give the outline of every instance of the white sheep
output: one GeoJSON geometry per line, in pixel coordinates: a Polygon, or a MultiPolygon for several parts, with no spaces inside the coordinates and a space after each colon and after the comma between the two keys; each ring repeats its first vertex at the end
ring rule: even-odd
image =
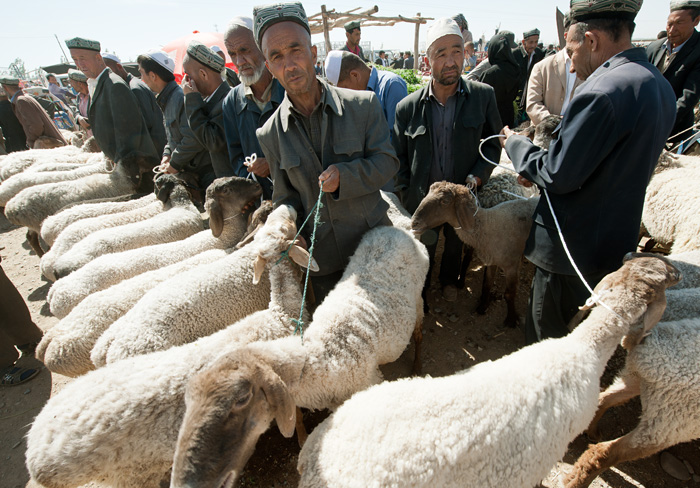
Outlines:
{"type": "Polygon", "coordinates": [[[0,181],[4,181],[11,176],[21,172],[38,162],[71,163],[76,163],[85,162],[90,156],[90,154],[82,151],[74,146],[70,145],[52,149],[32,149],[25,151],[17,151],[6,156],[0,163],[0,181]]]}
{"type": "Polygon", "coordinates": [[[695,288],[700,287],[700,250],[681,253],[671,254],[667,256],[674,266],[679,269],[683,276],[683,280],[672,288],[675,290],[685,288],[695,288]]]}
{"type": "Polygon", "coordinates": [[[621,338],[632,329],[639,337],[655,324],[663,311],[665,288],[679,279],[678,271],[659,258],[644,257],[627,261],[620,270],[605,277],[596,288],[613,312],[601,306],[594,307],[588,318],[566,337],[542,341],[495,361],[485,362],[448,377],[406,379],[382,384],[359,393],[342,406],[310,435],[299,456],[300,488],[375,487],[397,488],[438,487],[445,488],[471,486],[482,488],[535,487],[565,453],[569,442],[584,430],[595,413],[600,376],[621,338]]]}
{"type": "MultiPolygon", "coordinates": [[[[213,363],[218,356],[249,342],[279,338],[292,333],[295,327],[291,320],[298,318],[302,295],[298,270],[287,259],[276,264],[281,251],[288,248],[296,231],[294,212],[285,206],[269,217],[268,225],[256,235],[255,240],[266,240],[270,246],[259,246],[261,254],[255,257],[260,271],[264,261],[269,262],[271,289],[270,303],[267,309],[251,315],[215,334],[185,345],[154,353],[130,358],[94,371],[75,380],[48,401],[33,423],[27,438],[27,466],[32,479],[48,487],[76,486],[94,480],[103,481],[122,488],[156,486],[166,475],[172,463],[177,439],[177,429],[185,413],[184,395],[187,382],[198,371],[213,363]]],[[[305,265],[309,255],[297,248],[289,254],[296,261],[305,265]]]]}
{"type": "MultiPolygon", "coordinates": [[[[162,175],[156,183],[165,185],[159,198],[167,202],[164,211],[144,220],[136,221],[115,227],[98,230],[76,243],[66,252],[58,257],[53,264],[53,271],[56,278],[64,277],[99,256],[112,253],[158,244],[182,240],[203,230],[204,224],[198,209],[194,206],[186,189],[176,178],[169,175],[162,175]]],[[[148,211],[147,206],[130,212],[135,214],[148,211]]],[[[104,220],[110,220],[111,216],[104,220]]]]}
{"type": "Polygon", "coordinates": [[[215,486],[235,480],[249,457],[259,436],[275,417],[284,435],[291,435],[296,406],[314,409],[335,408],[356,392],[381,381],[382,376],[378,366],[397,360],[414,334],[416,338],[416,364],[418,360],[423,309],[421,292],[429,264],[426,248],[408,232],[397,227],[379,227],[366,232],[351,259],[340,281],[315,311],[311,323],[304,332],[303,342],[297,337],[288,337],[268,342],[257,342],[231,352],[194,378],[188,387],[188,411],[181,427],[170,487],[198,486],[208,480],[215,486]]]}
{"type": "Polygon", "coordinates": [[[485,313],[491,298],[491,290],[498,267],[504,271],[506,279],[505,298],[508,310],[505,323],[510,328],[518,325],[518,317],[515,307],[515,301],[520,267],[525,246],[531,227],[534,210],[539,201],[539,197],[504,202],[492,208],[478,208],[472,193],[466,186],[445,182],[436,182],[431,185],[429,192],[414,213],[412,223],[415,235],[419,235],[446,222],[455,228],[455,232],[462,241],[473,248],[487,269],[483,280],[480,302],[476,311],[481,314],[485,313]]]}
{"type": "Polygon", "coordinates": [[[53,245],[56,238],[63,230],[71,224],[79,220],[110,214],[124,212],[136,209],[150,204],[157,200],[154,192],[138,198],[116,201],[107,201],[96,203],[81,203],[69,206],[61,210],[56,214],[48,217],[41,225],[40,236],[48,245],[53,245]]]}
{"type": "Polygon", "coordinates": [[[700,363],[697,356],[700,349],[700,317],[689,319],[659,323],[639,345],[632,344],[628,353],[624,370],[611,386],[600,394],[598,410],[588,430],[590,438],[599,439],[598,422],[608,408],[624,403],[637,396],[641,397],[642,412],[637,427],[626,435],[613,440],[592,445],[579,458],[565,480],[566,488],[585,488],[602,472],[619,463],[647,457],[668,447],[700,437],[700,415],[697,408],[700,403],[700,363]]]}
{"type": "Polygon", "coordinates": [[[184,240],[144,247],[101,256],[56,282],[49,291],[47,298],[52,314],[60,318],[64,317],[81,301],[89,295],[144,272],[156,269],[185,259],[196,254],[212,248],[226,249],[236,244],[244,234],[248,212],[245,210],[249,203],[260,196],[260,188],[257,183],[237,177],[231,177],[215,180],[207,190],[207,207],[210,217],[211,231],[202,231],[184,240]]]}

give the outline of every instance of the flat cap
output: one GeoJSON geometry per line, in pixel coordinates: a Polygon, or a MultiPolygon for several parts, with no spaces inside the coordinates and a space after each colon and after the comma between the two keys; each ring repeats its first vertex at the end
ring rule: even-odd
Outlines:
{"type": "Polygon", "coordinates": [[[350,32],[357,28],[361,28],[361,21],[359,20],[354,20],[349,22],[347,22],[344,26],[344,30],[345,28],[346,32],[350,32]]]}
{"type": "Polygon", "coordinates": [[[71,39],[65,40],[66,46],[70,49],[82,49],[95,51],[100,53],[101,46],[98,41],[77,37],[71,39]]]}
{"type": "Polygon", "coordinates": [[[700,9],[700,0],[674,0],[670,2],[670,10],[671,12],[679,10],[688,9],[700,9]]]}
{"type": "Polygon", "coordinates": [[[448,35],[455,35],[462,37],[461,31],[457,23],[453,19],[447,18],[440,18],[430,25],[427,30],[427,44],[428,48],[437,40],[448,35]]]}
{"type": "Polygon", "coordinates": [[[532,29],[523,33],[523,39],[526,39],[533,36],[539,36],[540,34],[540,30],[536,28],[532,29]]]}
{"type": "Polygon", "coordinates": [[[463,14],[459,13],[459,14],[452,16],[451,19],[455,21],[457,23],[461,30],[468,30],[468,23],[466,19],[463,14]]]}
{"type": "Polygon", "coordinates": [[[212,70],[220,73],[224,69],[225,63],[222,58],[208,47],[200,42],[193,39],[189,44],[187,48],[187,54],[191,57],[212,70]]]}
{"type": "Polygon", "coordinates": [[[643,0],[571,0],[570,5],[570,11],[573,22],[579,22],[592,19],[609,18],[615,18],[625,20],[634,20],[642,5],[643,0]]]}
{"type": "Polygon", "coordinates": [[[69,79],[80,82],[87,83],[87,77],[82,71],[75,69],[69,69],[68,71],[68,75],[69,79]]]}
{"type": "Polygon", "coordinates": [[[255,39],[259,46],[262,46],[262,39],[265,32],[268,28],[277,23],[288,21],[294,22],[305,28],[310,35],[310,30],[305,10],[300,2],[291,2],[289,3],[280,3],[255,7],[253,11],[254,31],[255,39]]]}
{"type": "Polygon", "coordinates": [[[12,86],[19,86],[19,79],[15,77],[3,77],[1,78],[0,79],[0,84],[12,86]]]}

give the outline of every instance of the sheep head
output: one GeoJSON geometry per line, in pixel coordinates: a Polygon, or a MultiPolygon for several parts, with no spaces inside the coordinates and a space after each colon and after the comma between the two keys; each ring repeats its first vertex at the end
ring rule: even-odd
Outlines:
{"type": "Polygon", "coordinates": [[[271,200],[264,200],[251,216],[247,228],[246,233],[239,243],[235,247],[239,249],[253,241],[254,238],[258,231],[263,227],[272,211],[273,211],[273,206],[271,200]]]}
{"type": "Polygon", "coordinates": [[[223,230],[225,220],[238,214],[245,214],[251,211],[255,202],[262,194],[262,188],[257,182],[234,176],[216,179],[207,189],[205,207],[208,212],[210,220],[210,228],[214,237],[219,237],[223,230]]]}
{"type": "MultiPolygon", "coordinates": [[[[623,346],[629,349],[639,343],[659,321],[666,307],[666,300],[665,291],[667,287],[672,286],[679,282],[682,274],[666,259],[656,254],[644,253],[628,253],[625,257],[621,268],[603,278],[595,288],[594,293],[599,295],[604,303],[620,314],[627,315],[630,319],[630,327],[629,331],[623,340],[623,346]]],[[[582,310],[592,307],[587,305],[582,310]]]]}
{"type": "Polygon", "coordinates": [[[154,191],[158,199],[165,204],[166,203],[181,202],[190,201],[190,196],[182,180],[174,174],[161,174],[156,180],[154,186],[154,191]]]}
{"type": "Polygon", "coordinates": [[[421,202],[413,216],[411,224],[414,235],[419,236],[426,231],[446,223],[456,228],[471,229],[475,223],[474,215],[477,208],[474,199],[466,186],[443,181],[432,184],[427,195],[421,202]]]}
{"type": "Polygon", "coordinates": [[[186,411],[179,433],[172,471],[171,488],[180,488],[196,486],[201,488],[210,487],[215,488],[232,486],[253,452],[258,439],[274,419],[283,435],[291,437],[295,429],[296,406],[284,383],[271,367],[255,355],[245,350],[240,350],[222,357],[212,366],[194,376],[188,384],[185,397],[186,411]]]}
{"type": "Polygon", "coordinates": [[[83,144],[81,148],[81,152],[97,153],[102,151],[101,150],[94,136],[92,136],[86,140],[83,144]]]}
{"type": "Polygon", "coordinates": [[[131,180],[134,185],[138,187],[143,179],[143,175],[148,174],[152,174],[152,169],[158,163],[153,156],[136,153],[132,153],[115,162],[118,167],[122,168],[127,177],[131,180]]]}
{"type": "Polygon", "coordinates": [[[535,128],[533,142],[536,145],[544,149],[548,149],[554,137],[554,132],[557,128],[562,120],[562,116],[552,114],[545,117],[535,128]]]}

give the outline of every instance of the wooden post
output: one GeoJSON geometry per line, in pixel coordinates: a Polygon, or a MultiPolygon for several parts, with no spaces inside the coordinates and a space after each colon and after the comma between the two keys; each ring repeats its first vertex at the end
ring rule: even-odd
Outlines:
{"type": "MultiPolygon", "coordinates": [[[[419,36],[420,24],[418,21],[415,26],[414,52],[414,69],[413,67],[414,72],[418,70],[419,64],[419,36]]],[[[417,13],[415,18],[420,19],[421,14],[417,13]]]]}
{"type": "Polygon", "coordinates": [[[332,49],[329,35],[328,22],[328,17],[326,8],[326,4],[321,6],[322,14],[322,20],[324,36],[325,43],[326,49],[326,56],[332,49]]]}

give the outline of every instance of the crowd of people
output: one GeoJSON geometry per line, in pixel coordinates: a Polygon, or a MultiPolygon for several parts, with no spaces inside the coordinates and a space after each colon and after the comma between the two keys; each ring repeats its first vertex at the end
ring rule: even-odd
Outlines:
{"type": "MultiPolygon", "coordinates": [[[[645,49],[634,47],[631,41],[642,0],[572,0],[566,23],[566,48],[549,55],[538,46],[540,30],[532,29],[516,45],[514,33],[500,30],[488,43],[488,59],[476,66],[474,40],[463,15],[439,19],[428,25],[426,59],[432,75],[425,87],[409,95],[402,78],[368,64],[360,44],[361,21],[346,24],[347,43],[342,50],[328,53],[322,77],[303,5],[297,2],[254,8],[251,16],[236,16],[226,29],[224,45],[238,73],[226,67],[222,49],[192,41],[184,58],[182,84],[175,82],[175,61],[161,50],[144,51],[137,59],[141,79],[129,75],[114,55],[102,54],[99,41],[77,37],[65,41],[77,69],[68,74],[75,91],[79,126],[90,132],[105,155],[117,163],[140,157],[170,173],[194,173],[203,190],[217,177],[254,175],[275,207],[287,204],[296,210],[300,227],[322,194],[321,221],[313,253],[320,270],[311,274],[313,291],[319,303],[339,279],[363,234],[376,226],[390,224],[380,190],[395,191],[408,211],[414,212],[432,183],[445,180],[463,185],[471,175],[479,190],[487,182],[504,148],[525,185],[535,184],[548,195],[539,202],[525,255],[536,267],[525,331],[529,342],[567,334],[566,324],[589,294],[566,254],[555,227],[560,226],[574,261],[590,286],[619,266],[625,253],[636,248],[645,188],[669,135],[691,128],[698,97],[695,83],[700,73],[697,24],[700,19],[699,0],[673,0],[667,26],[668,36],[645,49]],[[526,119],[537,123],[551,113],[563,118],[548,152],[511,129],[526,119]],[[463,76],[466,62],[476,67],[463,76]],[[547,205],[551,200],[558,222],[547,205]]],[[[0,78],[4,96],[0,121],[9,151],[33,146],[40,136],[66,143],[39,103],[24,94],[18,78],[0,78]],[[13,145],[5,116],[7,103],[25,134],[25,144],[13,145]]],[[[451,226],[445,225],[423,235],[433,263],[440,231],[444,234],[444,250],[438,270],[444,300],[458,300],[464,247],[451,226]]],[[[49,80],[51,93],[72,103],[72,96],[49,80]]],[[[410,53],[404,53],[400,67],[410,69],[415,65],[410,53]]],[[[302,242],[310,240],[312,223],[301,228],[302,242]]],[[[376,63],[392,66],[384,51],[376,63]]]]}

